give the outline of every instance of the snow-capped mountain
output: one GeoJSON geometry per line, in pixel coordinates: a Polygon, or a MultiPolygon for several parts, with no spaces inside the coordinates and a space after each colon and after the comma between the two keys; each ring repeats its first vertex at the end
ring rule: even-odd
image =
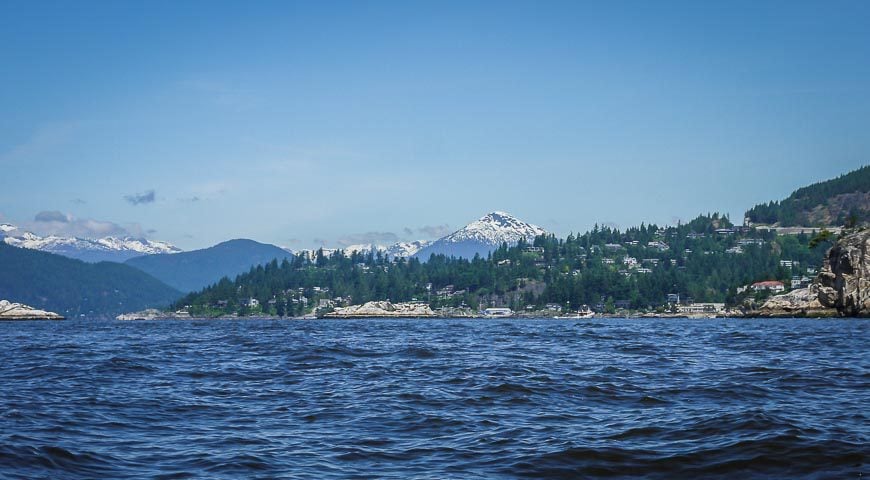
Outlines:
{"type": "Polygon", "coordinates": [[[422,249],[430,245],[433,242],[424,240],[417,240],[419,241],[405,242],[398,242],[386,248],[385,253],[390,257],[402,257],[407,258],[413,256],[422,249]]]}
{"type": "Polygon", "coordinates": [[[182,252],[180,249],[166,242],[149,240],[141,238],[127,237],[120,238],[111,236],[97,239],[91,239],[51,235],[42,237],[30,232],[23,231],[10,224],[0,224],[0,239],[7,244],[18,247],[43,251],[61,255],[89,262],[111,261],[120,263],[134,257],[150,254],[168,254],[182,252]]]}
{"type": "Polygon", "coordinates": [[[429,241],[420,240],[408,242],[400,242],[390,245],[379,245],[370,243],[366,244],[356,244],[341,248],[345,255],[349,255],[355,252],[366,253],[374,251],[379,251],[389,258],[396,258],[400,257],[407,258],[412,256],[420,250],[433,242],[429,241]]]}
{"type": "Polygon", "coordinates": [[[420,250],[414,255],[423,260],[428,259],[431,254],[440,254],[459,257],[470,258],[477,254],[484,256],[504,243],[511,245],[517,244],[521,238],[531,242],[536,236],[547,233],[543,228],[522,221],[507,213],[498,211],[490,213],[455,232],[434,242],[426,247],[420,250]]]}

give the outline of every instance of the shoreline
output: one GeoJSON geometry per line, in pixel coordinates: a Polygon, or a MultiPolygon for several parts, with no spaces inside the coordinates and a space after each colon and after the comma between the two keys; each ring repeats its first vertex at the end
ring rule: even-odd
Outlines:
{"type": "MultiPolygon", "coordinates": [[[[145,318],[114,320],[126,322],[161,321],[194,321],[261,320],[282,321],[331,320],[400,319],[418,320],[422,319],[441,320],[463,320],[467,319],[482,320],[542,320],[565,321],[592,321],[601,319],[654,320],[670,319],[684,320],[755,319],[816,319],[820,320],[837,319],[865,319],[870,318],[866,316],[852,317],[841,316],[834,312],[820,312],[816,315],[811,315],[804,312],[774,312],[750,312],[743,314],[706,316],[696,315],[664,314],[660,315],[640,314],[605,314],[589,318],[556,318],[552,316],[530,315],[520,315],[505,317],[488,317],[480,315],[468,316],[450,316],[430,315],[426,316],[396,315],[376,315],[318,316],[283,317],[263,315],[242,317],[234,316],[201,317],[193,316],[174,316],[170,315],[145,318]]],[[[11,321],[44,320],[50,319],[17,319],[11,321]]]]}
{"type": "Polygon", "coordinates": [[[0,316],[0,322],[10,322],[33,321],[59,321],[66,320],[66,317],[61,316],[57,317],[29,317],[25,316],[15,317],[0,316]]]}

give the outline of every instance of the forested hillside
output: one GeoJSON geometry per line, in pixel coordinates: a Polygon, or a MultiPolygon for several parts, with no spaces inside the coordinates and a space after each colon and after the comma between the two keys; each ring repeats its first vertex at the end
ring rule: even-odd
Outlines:
{"type": "Polygon", "coordinates": [[[63,314],[69,318],[82,314],[90,316],[113,316],[119,313],[139,310],[149,307],[164,307],[179,297],[181,293],[147,274],[129,266],[111,262],[89,263],[45,252],[15,247],[0,243],[0,298],[63,314]]]}
{"type": "Polygon", "coordinates": [[[757,205],[746,212],[745,216],[754,224],[785,226],[848,226],[870,222],[870,164],[834,179],[817,183],[798,189],[785,199],[757,205]]]}
{"type": "Polygon", "coordinates": [[[777,279],[788,283],[793,276],[803,276],[809,268],[818,268],[831,241],[824,241],[811,249],[809,235],[784,236],[734,226],[725,218],[716,214],[699,217],[687,224],[663,228],[651,224],[621,231],[599,226],[584,234],[560,239],[550,235],[539,236],[531,243],[522,242],[512,247],[504,245],[485,258],[459,259],[433,255],[425,263],[413,258],[392,260],[371,254],[300,256],[254,268],[234,281],[226,279],[206,289],[178,300],[176,307],[190,306],[193,314],[216,314],[261,312],[298,315],[309,311],[323,299],[327,304],[360,303],[371,300],[426,301],[434,307],[464,304],[473,308],[485,305],[501,305],[519,309],[551,303],[570,306],[622,303],[638,310],[664,305],[670,292],[698,301],[716,302],[735,301],[737,287],[757,281],[777,279]]]}

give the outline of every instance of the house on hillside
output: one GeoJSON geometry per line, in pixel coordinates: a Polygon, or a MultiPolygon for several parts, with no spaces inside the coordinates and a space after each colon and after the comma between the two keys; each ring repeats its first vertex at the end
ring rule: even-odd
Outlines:
{"type": "Polygon", "coordinates": [[[771,280],[767,281],[757,282],[751,285],[752,290],[757,291],[769,291],[775,293],[782,293],[785,289],[783,282],[771,280]]]}
{"type": "Polygon", "coordinates": [[[658,250],[662,252],[666,251],[671,247],[665,243],[661,241],[650,241],[647,245],[648,248],[653,248],[658,250]]]}

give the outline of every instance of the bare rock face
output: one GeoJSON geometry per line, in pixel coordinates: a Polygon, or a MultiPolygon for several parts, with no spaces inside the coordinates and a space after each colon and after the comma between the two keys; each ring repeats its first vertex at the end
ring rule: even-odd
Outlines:
{"type": "Polygon", "coordinates": [[[829,252],[825,264],[817,277],[818,289],[818,299],[822,306],[836,309],[843,316],[865,316],[870,315],[870,254],[870,230],[863,230],[848,235],[840,240],[829,252]]]}
{"type": "Polygon", "coordinates": [[[57,313],[36,309],[29,306],[17,303],[12,303],[6,300],[0,300],[0,320],[60,320],[65,318],[57,313]]]}
{"type": "Polygon", "coordinates": [[[324,316],[331,318],[379,317],[433,317],[437,315],[432,311],[428,305],[417,303],[399,303],[395,304],[385,301],[374,301],[360,305],[338,308],[334,311],[324,316]]]}
{"type": "Polygon", "coordinates": [[[811,310],[816,310],[824,308],[818,298],[818,287],[814,284],[807,288],[797,289],[787,293],[771,297],[761,306],[762,310],[772,311],[795,312],[811,310]]]}

